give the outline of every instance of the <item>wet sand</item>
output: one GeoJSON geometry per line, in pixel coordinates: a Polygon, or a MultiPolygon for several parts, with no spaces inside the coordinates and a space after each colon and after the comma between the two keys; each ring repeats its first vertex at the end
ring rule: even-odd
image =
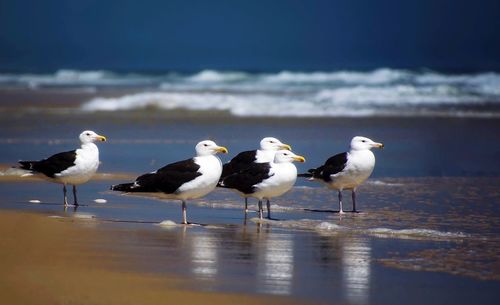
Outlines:
{"type": "MultiPolygon", "coordinates": [[[[309,303],[358,304],[435,304],[435,297],[458,304],[468,304],[475,300],[482,304],[496,304],[495,292],[500,279],[498,226],[500,222],[498,178],[397,178],[371,179],[360,189],[359,202],[362,213],[339,216],[335,211],[335,195],[325,188],[296,186],[290,193],[272,202],[274,220],[257,221],[252,200],[248,219],[243,218],[241,198],[226,190],[217,190],[205,198],[187,203],[191,221],[204,224],[200,226],[177,225],[180,218],[179,202],[160,200],[150,197],[120,195],[106,190],[109,185],[121,180],[124,176],[106,174],[80,188],[82,206],[77,209],[62,207],[60,186],[41,181],[4,176],[0,186],[2,214],[9,210],[36,212],[41,216],[30,216],[23,222],[14,217],[15,228],[3,229],[0,236],[9,237],[16,236],[11,232],[19,227],[23,228],[22,236],[31,236],[22,249],[30,248],[33,239],[37,241],[32,248],[47,251],[55,248],[53,238],[73,240],[60,246],[69,248],[56,255],[65,255],[66,260],[55,259],[58,267],[45,268],[44,259],[31,259],[29,251],[24,258],[34,264],[27,269],[51,270],[55,273],[73,273],[72,264],[87,266],[100,278],[111,278],[110,282],[120,284],[112,277],[125,273],[131,282],[144,280],[146,288],[164,284],[167,290],[173,287],[184,291],[211,292],[260,296],[285,296],[302,299],[309,303]],[[36,228],[25,230],[40,221],[55,231],[36,228]],[[74,253],[83,257],[84,264],[73,259],[74,253]],[[393,287],[388,295],[380,294],[387,286],[393,287]],[[94,198],[103,198],[107,203],[95,203],[94,198]],[[30,203],[28,199],[40,199],[40,203],[30,203]]],[[[51,291],[56,291],[60,283],[50,282],[51,291]]],[[[151,292],[139,289],[137,294],[147,296],[151,292]]],[[[16,249],[17,244],[6,244],[5,249],[16,249]]],[[[9,251],[7,255],[17,257],[19,251],[9,251]]]]}
{"type": "Polygon", "coordinates": [[[113,229],[100,226],[89,226],[83,221],[61,218],[50,218],[45,214],[35,214],[23,212],[1,210],[0,215],[0,242],[2,250],[0,254],[0,303],[5,304],[130,304],[255,304],[301,304],[298,300],[292,298],[194,291],[185,280],[156,274],[139,272],[129,265],[134,264],[128,255],[105,247],[119,236],[113,229]]]}

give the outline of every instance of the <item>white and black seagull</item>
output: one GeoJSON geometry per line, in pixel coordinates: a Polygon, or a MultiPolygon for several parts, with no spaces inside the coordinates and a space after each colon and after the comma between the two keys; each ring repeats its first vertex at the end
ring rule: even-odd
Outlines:
{"type": "Polygon", "coordinates": [[[320,181],[326,184],[330,188],[338,191],[339,203],[339,213],[344,213],[342,203],[342,190],[352,190],[353,212],[356,212],[356,188],[366,180],[371,174],[375,165],[375,157],[370,148],[382,148],[385,146],[381,143],[377,143],[366,137],[356,136],[351,140],[350,147],[350,151],[338,154],[331,157],[321,166],[317,168],[311,169],[307,173],[298,175],[301,177],[307,177],[311,180],[320,181]]]}
{"type": "MultiPolygon", "coordinates": [[[[220,181],[221,182],[227,177],[231,175],[242,171],[246,169],[253,164],[258,163],[264,163],[273,162],[275,154],[278,150],[291,150],[291,146],[283,143],[276,138],[272,137],[264,137],[260,142],[260,149],[256,150],[245,151],[241,152],[233,158],[228,162],[223,165],[223,171],[221,176],[220,181]]],[[[245,196],[245,213],[248,212],[248,197],[245,196]]],[[[268,204],[269,207],[269,201],[268,204]]]]}
{"type": "Polygon", "coordinates": [[[259,217],[261,220],[263,215],[262,202],[263,199],[268,200],[268,213],[267,217],[271,219],[269,199],[282,195],[291,189],[295,183],[297,178],[297,168],[291,163],[295,161],[305,162],[305,158],[297,155],[290,151],[286,150],[281,150],[276,152],[273,161],[262,163],[252,163],[246,168],[238,172],[232,174],[226,177],[221,181],[220,186],[227,188],[234,189],[246,198],[253,197],[259,200],[259,217]]]}
{"type": "Polygon", "coordinates": [[[374,148],[383,148],[384,144],[375,142],[367,138],[358,136],[351,139],[351,148],[348,152],[344,152],[331,157],[320,167],[311,169],[305,174],[300,174],[299,177],[307,177],[311,180],[320,181],[324,183],[330,188],[339,191],[339,213],[343,214],[342,201],[342,190],[352,190],[352,211],[356,213],[356,188],[370,176],[375,166],[375,156],[370,149],[374,148]]]}
{"type": "Polygon", "coordinates": [[[206,140],[198,143],[195,148],[196,152],[196,157],[166,165],[156,171],[139,176],[133,183],[128,183],[111,186],[111,190],[132,193],[159,193],[161,198],[182,200],[182,223],[187,225],[186,204],[186,200],[194,199],[202,197],[214,190],[220,178],[222,171],[222,164],[219,158],[215,155],[218,153],[228,153],[227,149],[217,145],[214,141],[206,140]]]}
{"type": "Polygon", "coordinates": [[[19,161],[20,168],[31,172],[25,175],[40,174],[44,178],[52,182],[63,184],[64,201],[64,205],[68,206],[66,185],[69,184],[73,185],[74,206],[78,206],[76,191],[76,185],[83,184],[90,180],[97,170],[99,165],[99,149],[93,142],[100,141],[106,141],[106,137],[99,135],[92,131],[87,130],[82,132],[79,137],[82,146],[78,149],[59,153],[45,159],[38,161],[19,161]]]}

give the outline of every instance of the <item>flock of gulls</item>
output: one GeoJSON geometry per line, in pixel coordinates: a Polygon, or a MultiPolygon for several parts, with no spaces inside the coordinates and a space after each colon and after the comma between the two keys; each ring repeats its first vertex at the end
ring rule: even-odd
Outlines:
{"type": "MultiPolygon", "coordinates": [[[[169,164],[155,171],[141,175],[131,182],[111,186],[111,190],[126,193],[154,193],[162,198],[180,200],[182,204],[182,224],[190,224],[187,220],[186,201],[206,196],[217,187],[232,189],[245,199],[245,214],[248,210],[248,198],[254,198],[258,200],[259,219],[263,219],[263,200],[267,205],[267,218],[271,219],[270,200],[287,192],[292,188],[298,176],[325,184],[328,188],[338,191],[339,203],[339,213],[344,213],[342,202],[342,190],[352,190],[353,212],[356,212],[356,188],[370,176],[375,166],[375,157],[371,150],[373,148],[383,148],[383,144],[375,142],[366,137],[356,136],[351,141],[349,151],[337,154],[331,157],[321,166],[311,169],[307,173],[299,174],[293,162],[305,162],[305,158],[292,152],[291,146],[271,137],[267,137],[261,140],[259,149],[241,152],[224,165],[216,155],[220,153],[228,153],[227,148],[217,145],[214,141],[208,140],[201,141],[195,146],[196,156],[185,160],[169,164]]],[[[74,206],[78,206],[76,186],[89,181],[96,172],[99,165],[99,151],[95,142],[106,141],[107,138],[92,131],[83,131],[79,137],[81,145],[78,149],[59,153],[39,161],[19,161],[20,168],[27,171],[25,175],[37,174],[50,181],[63,185],[64,205],[68,206],[66,185],[73,185],[74,206]]]]}

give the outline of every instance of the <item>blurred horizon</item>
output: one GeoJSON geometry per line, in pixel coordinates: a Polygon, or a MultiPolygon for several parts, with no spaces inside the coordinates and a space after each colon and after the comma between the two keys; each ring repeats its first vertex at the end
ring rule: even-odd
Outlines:
{"type": "Polygon", "coordinates": [[[35,1],[0,0],[0,73],[53,73],[62,69],[86,71],[103,70],[122,73],[131,72],[158,74],[172,72],[191,73],[205,70],[254,72],[305,71],[370,71],[381,68],[400,69],[416,71],[427,70],[455,73],[466,73],[486,71],[500,71],[500,2],[491,0],[476,2],[464,0],[453,1],[449,0],[437,1],[428,0],[404,2],[390,0],[382,1],[327,1],[319,0],[307,2],[292,0],[238,2],[222,0],[212,1],[107,1],[85,0],[76,2],[59,0],[35,1]]]}

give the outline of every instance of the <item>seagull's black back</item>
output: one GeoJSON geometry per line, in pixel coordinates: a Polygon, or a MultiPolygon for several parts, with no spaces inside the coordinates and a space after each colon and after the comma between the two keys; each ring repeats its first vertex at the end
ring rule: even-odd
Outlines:
{"type": "Polygon", "coordinates": [[[197,177],[202,175],[199,171],[200,166],[194,162],[194,159],[188,159],[164,166],[153,173],[149,173],[139,176],[134,183],[121,184],[112,186],[111,190],[129,192],[162,192],[168,194],[175,193],[183,184],[195,179],[197,177]]]}
{"type": "Polygon", "coordinates": [[[21,161],[17,162],[21,165],[22,170],[23,169],[41,173],[48,177],[53,178],[55,177],[55,174],[59,173],[74,165],[75,165],[76,155],[76,150],[71,150],[73,151],[62,152],[54,155],[46,159],[38,161],[21,161]]]}
{"type": "Polygon", "coordinates": [[[325,164],[317,168],[308,170],[308,174],[304,174],[298,175],[304,177],[312,177],[318,179],[324,180],[326,182],[331,182],[331,176],[342,171],[345,167],[347,162],[348,156],[348,152],[343,152],[345,153],[340,153],[329,158],[325,163],[325,164]]]}
{"type": "Polygon", "coordinates": [[[247,168],[256,161],[257,150],[252,150],[250,151],[246,151],[242,152],[237,155],[229,162],[223,165],[223,169],[222,174],[220,180],[221,181],[228,176],[239,172],[247,168]]]}
{"type": "Polygon", "coordinates": [[[220,186],[227,188],[235,189],[245,194],[251,194],[255,192],[255,185],[271,177],[270,170],[271,166],[270,163],[252,163],[244,169],[239,172],[230,175],[224,178],[221,182],[220,186]]]}

